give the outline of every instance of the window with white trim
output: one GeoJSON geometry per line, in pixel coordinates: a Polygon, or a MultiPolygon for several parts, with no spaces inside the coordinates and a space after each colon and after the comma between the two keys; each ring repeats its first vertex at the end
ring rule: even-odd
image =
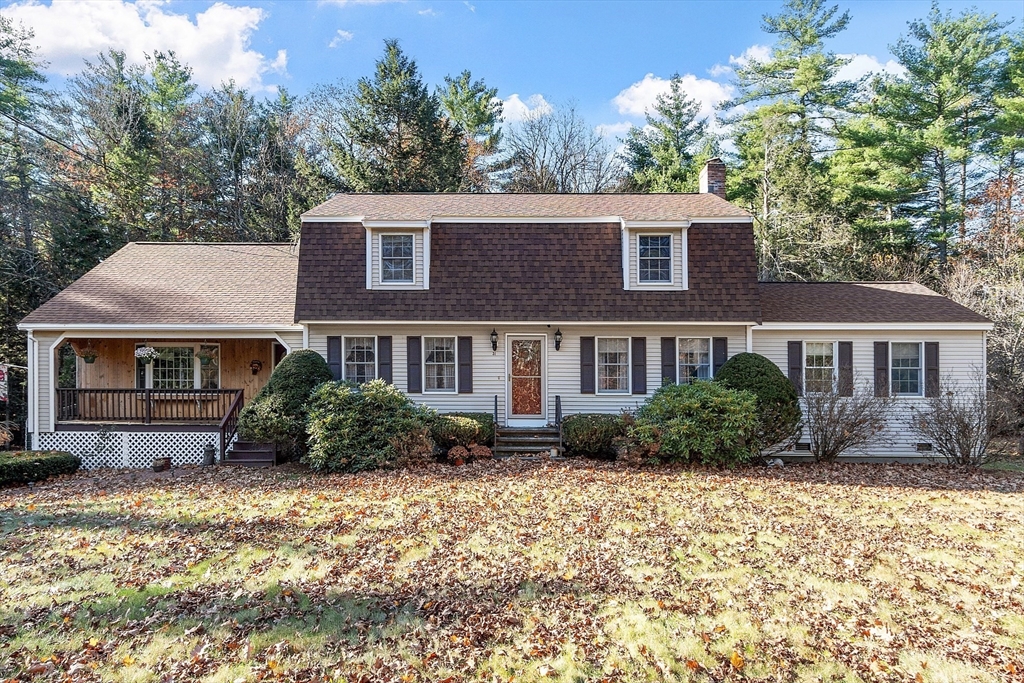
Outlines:
{"type": "Polygon", "coordinates": [[[638,238],[638,282],[642,284],[672,284],[672,235],[646,235],[640,234],[638,238]]]}
{"type": "MultiPolygon", "coordinates": [[[[157,350],[159,355],[149,363],[140,358],[136,358],[136,388],[169,389],[220,389],[220,344],[202,344],[184,345],[180,344],[149,344],[157,350]]],[[[136,344],[136,348],[147,346],[147,344],[136,344]]]]}
{"type": "Polygon", "coordinates": [[[414,236],[410,234],[381,234],[380,239],[380,278],[382,284],[409,284],[414,282],[414,236]]]}
{"type": "Polygon", "coordinates": [[[891,380],[892,394],[898,396],[922,396],[922,345],[917,342],[892,342],[890,346],[891,380]]]}
{"type": "Polygon", "coordinates": [[[376,376],[375,337],[369,336],[351,337],[345,336],[344,341],[344,380],[362,384],[373,380],[376,376]]]}
{"type": "Polygon", "coordinates": [[[456,337],[423,337],[424,357],[424,390],[428,392],[456,392],[456,337]]]}
{"type": "Polygon", "coordinates": [[[711,338],[678,338],[677,342],[678,352],[678,384],[689,384],[696,380],[708,380],[712,377],[711,354],[711,338]]]}
{"type": "Polygon", "coordinates": [[[836,373],[836,355],[834,342],[804,342],[804,390],[809,393],[828,393],[833,390],[836,373]]]}
{"type": "Polygon", "coordinates": [[[630,363],[629,354],[630,342],[629,338],[597,338],[597,393],[629,393],[630,389],[629,380],[630,363]]]}

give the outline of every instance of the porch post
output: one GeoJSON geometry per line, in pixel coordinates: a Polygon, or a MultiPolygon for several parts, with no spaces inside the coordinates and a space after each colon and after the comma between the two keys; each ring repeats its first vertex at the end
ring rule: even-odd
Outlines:
{"type": "Polygon", "coordinates": [[[147,387],[144,392],[144,424],[151,424],[151,389],[147,387]]]}

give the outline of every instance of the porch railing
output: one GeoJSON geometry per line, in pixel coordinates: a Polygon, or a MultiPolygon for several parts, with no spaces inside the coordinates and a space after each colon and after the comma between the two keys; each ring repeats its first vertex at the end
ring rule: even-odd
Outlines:
{"type": "Polygon", "coordinates": [[[116,422],[150,424],[155,422],[164,423],[192,423],[201,422],[219,424],[228,412],[240,390],[234,389],[77,389],[57,389],[57,420],[61,422],[116,422]]]}
{"type": "Polygon", "coordinates": [[[221,462],[226,461],[226,451],[227,447],[235,436],[237,431],[239,416],[244,403],[244,392],[239,389],[219,425],[220,445],[220,454],[221,462]]]}

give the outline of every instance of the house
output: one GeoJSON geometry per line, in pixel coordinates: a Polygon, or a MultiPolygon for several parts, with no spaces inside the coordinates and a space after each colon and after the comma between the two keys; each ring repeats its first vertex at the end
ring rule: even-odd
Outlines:
{"type": "Polygon", "coordinates": [[[31,403],[28,427],[34,448],[65,448],[85,455],[88,465],[145,466],[161,454],[195,463],[205,443],[228,445],[238,408],[264,383],[280,355],[302,347],[321,353],[338,379],[365,381],[379,376],[437,410],[493,412],[501,425],[534,429],[558,422],[563,414],[633,410],[664,383],[711,378],[732,354],[754,351],[773,360],[802,392],[850,376],[860,390],[896,394],[903,411],[863,457],[916,458],[926,448],[908,427],[909,409],[938,389],[938,378],[983,389],[988,320],[918,284],[900,282],[856,283],[758,283],[752,217],[724,199],[724,165],[713,159],[703,173],[701,193],[565,195],[450,194],[338,195],[304,214],[299,244],[130,244],[21,321],[29,336],[31,403]],[[58,387],[58,358],[67,343],[76,348],[76,387],[58,387]],[[133,356],[140,345],[163,349],[148,365],[133,356]]]}

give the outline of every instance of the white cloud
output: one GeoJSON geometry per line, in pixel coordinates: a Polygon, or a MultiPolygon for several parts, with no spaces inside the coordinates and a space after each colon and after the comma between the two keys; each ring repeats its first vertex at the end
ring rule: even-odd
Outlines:
{"type": "Polygon", "coordinates": [[[600,124],[595,127],[595,133],[604,138],[609,138],[613,139],[625,136],[633,126],[632,122],[621,122],[606,124],[600,124]]]}
{"type": "Polygon", "coordinates": [[[748,64],[752,61],[761,62],[766,62],[770,58],[771,52],[771,47],[764,45],[756,44],[747,48],[741,55],[737,56],[730,55],[729,60],[730,64],[738,66],[744,66],[748,64]]]}
{"type": "MultiPolygon", "coordinates": [[[[612,101],[621,115],[641,117],[655,106],[658,96],[668,92],[670,87],[670,80],[648,73],[644,78],[621,91],[612,101]]],[[[690,73],[682,76],[682,87],[685,93],[700,104],[700,117],[713,118],[716,105],[730,97],[733,90],[732,86],[707,79],[698,78],[690,73]]]]}
{"type": "Polygon", "coordinates": [[[428,8],[426,9],[418,11],[418,14],[424,16],[438,16],[439,13],[432,8],[428,8]]]}
{"type": "Polygon", "coordinates": [[[506,122],[519,122],[535,115],[550,113],[553,109],[551,105],[547,102],[541,94],[535,94],[528,96],[524,102],[517,93],[510,96],[503,100],[503,117],[506,122]]]}
{"type": "Polygon", "coordinates": [[[383,4],[393,2],[403,2],[406,0],[318,0],[318,6],[328,5],[332,5],[341,7],[349,5],[370,5],[383,4]]]}
{"type": "Polygon", "coordinates": [[[83,66],[83,61],[109,49],[123,50],[130,61],[138,63],[155,51],[174,51],[180,60],[192,67],[196,81],[203,86],[214,86],[231,79],[241,86],[256,89],[267,89],[262,77],[270,73],[284,74],[287,66],[287,52],[281,49],[273,59],[249,47],[252,35],[267,16],[263,9],[245,6],[232,6],[217,2],[195,15],[194,21],[185,13],[175,13],[151,0],[113,0],[42,4],[36,0],[22,0],[2,9],[2,13],[32,29],[42,58],[49,62],[48,70],[64,75],[76,74],[83,66]]]}
{"type": "Polygon", "coordinates": [[[336,48],[344,43],[352,40],[354,36],[352,32],[340,29],[338,29],[335,35],[329,43],[328,48],[336,48]]]}
{"type": "Polygon", "coordinates": [[[874,56],[862,54],[840,54],[839,56],[851,61],[836,74],[836,78],[840,80],[857,80],[869,74],[884,74],[900,76],[906,74],[906,69],[896,61],[891,59],[883,63],[874,56]]]}
{"type": "Polygon", "coordinates": [[[475,13],[476,9],[475,5],[471,4],[468,0],[463,0],[463,3],[469,10],[470,11],[475,13]]]}

